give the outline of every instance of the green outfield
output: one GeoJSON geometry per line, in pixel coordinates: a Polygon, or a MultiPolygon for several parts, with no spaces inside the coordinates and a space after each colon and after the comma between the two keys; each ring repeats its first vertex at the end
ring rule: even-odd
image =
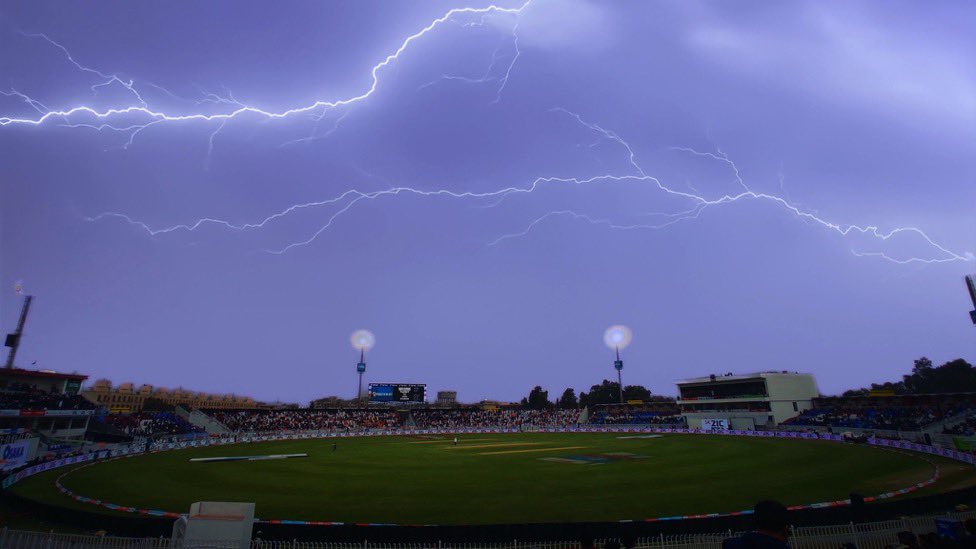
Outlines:
{"type": "MultiPolygon", "coordinates": [[[[872,496],[931,478],[935,466],[919,456],[864,446],[815,441],[695,435],[666,435],[654,438],[602,433],[598,434],[546,434],[462,435],[456,447],[450,437],[382,437],[341,439],[335,452],[331,440],[285,441],[181,450],[112,461],[74,470],[63,477],[63,485],[78,494],[126,506],[185,512],[193,501],[255,501],[259,518],[418,524],[550,522],[618,520],[742,510],[760,499],[774,498],[791,505],[845,499],[852,491],[872,496]],[[270,461],[190,462],[189,458],[304,453],[309,457],[270,461]]],[[[67,468],[26,479],[12,488],[18,494],[49,503],[92,510],[99,508],[74,501],[53,489],[54,482],[67,468]]],[[[949,479],[938,482],[935,488],[960,479],[949,479]]],[[[949,476],[957,474],[951,465],[945,471],[949,476]]]]}

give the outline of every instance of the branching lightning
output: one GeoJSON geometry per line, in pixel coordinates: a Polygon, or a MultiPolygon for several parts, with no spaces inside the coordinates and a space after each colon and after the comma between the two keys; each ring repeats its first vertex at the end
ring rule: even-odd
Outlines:
{"type": "MultiPolygon", "coordinates": [[[[875,225],[843,224],[829,221],[812,210],[802,209],[782,195],[753,190],[745,181],[739,168],[727,154],[718,148],[711,152],[676,146],[670,150],[721,163],[730,170],[739,191],[710,198],[688,183],[689,191],[675,189],[649,174],[641,164],[633,147],[617,133],[564,108],[556,107],[551,112],[570,117],[587,130],[621,147],[627,154],[628,173],[599,175],[587,177],[539,177],[523,186],[508,186],[491,191],[477,192],[442,189],[428,190],[403,186],[368,192],[351,188],[327,199],[291,205],[258,221],[243,223],[210,217],[157,229],[124,213],[106,212],[86,219],[93,222],[112,218],[122,220],[154,237],[180,231],[192,232],[207,226],[215,226],[238,232],[259,230],[298,211],[319,208],[335,208],[324,224],[306,238],[288,244],[268,253],[281,254],[313,242],[358,203],[403,195],[479,201],[491,208],[498,207],[506,197],[535,193],[550,185],[578,186],[625,182],[645,185],[687,203],[687,207],[674,212],[648,214],[665,218],[661,223],[622,223],[567,209],[549,211],[533,219],[524,230],[500,236],[489,242],[490,246],[529,235],[537,226],[557,217],[565,217],[614,230],[658,230],[683,221],[697,219],[708,209],[747,200],[769,203],[798,219],[834,232],[843,237],[858,234],[886,242],[897,236],[912,235],[920,238],[932,251],[929,257],[895,257],[882,252],[851,251],[857,257],[877,257],[896,264],[922,263],[929,264],[975,260],[972,253],[953,252],[916,227],[900,227],[884,231],[875,225]]],[[[90,88],[93,93],[104,87],[118,85],[131,95],[133,104],[100,110],[93,106],[85,105],[64,109],[53,109],[23,93],[12,89],[0,94],[22,100],[38,115],[33,117],[0,116],[0,127],[14,125],[38,126],[56,122],[70,127],[129,132],[127,147],[139,133],[157,124],[194,121],[215,124],[208,141],[208,153],[212,151],[215,138],[231,120],[250,114],[270,120],[305,114],[317,122],[310,136],[285,143],[292,144],[326,137],[336,130],[348,111],[335,118],[333,128],[323,135],[318,134],[318,125],[332,110],[365,101],[377,91],[383,69],[394,63],[411,45],[447,22],[471,26],[483,25],[485,16],[500,14],[517,16],[511,30],[514,49],[503,75],[496,72],[496,66],[506,56],[496,49],[486,72],[480,77],[443,75],[440,80],[458,80],[471,83],[498,82],[495,103],[500,100],[520,57],[518,17],[528,4],[517,8],[504,8],[493,5],[482,8],[463,7],[450,10],[401,42],[398,48],[372,67],[370,86],[357,95],[341,99],[317,100],[310,104],[283,110],[267,110],[240,101],[227,89],[222,95],[201,91],[202,98],[195,105],[226,106],[228,110],[216,113],[194,112],[179,114],[151,107],[132,81],[79,64],[64,46],[43,34],[26,35],[45,40],[59,49],[78,70],[94,75],[100,80],[90,88]],[[460,24],[456,18],[462,15],[482,16],[460,24]],[[74,121],[76,117],[94,118],[95,122],[74,121]]],[[[153,84],[146,84],[175,97],[171,92],[153,84]]]]}
{"type": "Polygon", "coordinates": [[[568,210],[551,211],[535,219],[521,232],[503,235],[490,243],[496,244],[504,240],[527,235],[534,227],[548,219],[557,216],[569,216],[596,225],[602,225],[612,229],[660,229],[686,219],[697,219],[707,208],[729,204],[747,199],[766,201],[779,206],[799,219],[811,222],[844,236],[859,234],[870,236],[885,242],[898,235],[913,234],[919,237],[940,256],[931,258],[913,257],[898,259],[881,252],[851,252],[858,257],[878,257],[897,264],[924,263],[930,264],[960,261],[972,261],[976,258],[972,252],[956,253],[938,243],[922,230],[916,227],[900,227],[885,231],[874,225],[840,224],[829,221],[811,212],[802,210],[783,197],[774,194],[752,191],[743,181],[739,167],[719,148],[716,153],[702,152],[686,147],[670,147],[673,150],[709,158],[726,164],[733,172],[737,183],[746,190],[735,194],[726,194],[712,200],[698,194],[680,192],[665,186],[659,179],[648,176],[637,162],[632,147],[615,133],[585,121],[577,114],[560,108],[556,109],[571,116],[586,128],[599,133],[618,143],[627,151],[630,164],[642,175],[638,179],[653,181],[661,190],[688,198],[694,204],[691,209],[673,214],[663,214],[671,219],[663,224],[616,224],[606,219],[595,219],[587,215],[568,210]]]}
{"type": "MultiPolygon", "coordinates": [[[[231,111],[211,114],[201,113],[174,114],[150,107],[136,89],[132,81],[127,81],[113,74],[107,74],[85,66],[76,61],[65,47],[42,34],[29,35],[43,38],[64,52],[70,62],[80,70],[97,75],[104,80],[93,86],[92,90],[115,83],[130,91],[136,100],[134,105],[114,107],[101,110],[92,106],[84,105],[66,109],[44,110],[36,117],[0,116],[0,126],[15,125],[42,125],[56,118],[67,119],[77,115],[87,115],[100,120],[110,120],[133,116],[141,116],[149,119],[146,125],[163,122],[200,121],[209,122],[221,122],[249,114],[271,119],[280,119],[300,114],[315,113],[320,110],[351,105],[365,100],[374,94],[380,83],[380,71],[393,63],[415,42],[445,23],[460,15],[469,14],[473,15],[504,14],[518,15],[528,6],[527,2],[518,8],[506,8],[493,5],[481,8],[467,7],[451,9],[419,31],[405,38],[397,49],[371,68],[371,83],[365,91],[347,98],[327,100],[318,100],[310,104],[283,110],[270,110],[237,102],[211,101],[215,103],[227,104],[233,107],[231,111]]],[[[499,97],[519,55],[516,42],[516,54],[508,68],[498,92],[499,97]]],[[[96,129],[117,129],[111,123],[84,126],[96,129]]],[[[133,124],[126,124],[126,128],[132,128],[133,124]]]]}

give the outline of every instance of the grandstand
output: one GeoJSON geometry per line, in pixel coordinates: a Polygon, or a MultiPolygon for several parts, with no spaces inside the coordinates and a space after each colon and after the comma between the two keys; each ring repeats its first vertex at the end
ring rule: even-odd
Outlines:
{"type": "Polygon", "coordinates": [[[197,433],[204,433],[203,429],[190,423],[185,419],[173,412],[139,412],[141,413],[103,415],[97,416],[95,420],[120,431],[129,437],[150,437],[154,438],[197,433]]]}
{"type": "Polygon", "coordinates": [[[666,425],[685,426],[685,420],[680,414],[680,410],[673,400],[659,400],[646,403],[616,404],[610,404],[596,405],[588,415],[589,423],[596,425],[666,425]]]}
{"type": "Polygon", "coordinates": [[[976,409],[976,393],[947,393],[907,395],[881,394],[834,397],[821,397],[813,400],[813,407],[796,417],[785,421],[782,425],[829,430],[840,430],[856,432],[866,432],[893,437],[930,441],[937,440],[940,444],[953,445],[957,443],[940,435],[968,435],[965,425],[976,409]]]}
{"type": "Polygon", "coordinates": [[[720,421],[725,428],[748,429],[771,427],[781,423],[812,407],[812,400],[820,395],[813,375],[782,371],[735,375],[730,373],[720,376],[714,375],[677,382],[679,395],[678,404],[688,425],[693,428],[701,428],[704,420],[720,421]]]}
{"type": "Polygon", "coordinates": [[[17,459],[4,458],[3,469],[8,470],[27,464],[41,456],[59,455],[65,450],[75,447],[83,441],[90,419],[95,412],[96,407],[77,394],[78,388],[86,376],[77,374],[65,374],[47,370],[30,370],[18,368],[0,368],[0,428],[7,436],[5,440],[18,448],[17,459]]]}

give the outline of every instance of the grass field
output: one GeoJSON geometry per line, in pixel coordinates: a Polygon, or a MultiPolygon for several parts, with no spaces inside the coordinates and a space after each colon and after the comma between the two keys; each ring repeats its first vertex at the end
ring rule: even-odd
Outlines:
{"type": "MultiPolygon", "coordinates": [[[[64,477],[63,484],[76,493],[122,505],[186,512],[191,502],[204,500],[256,502],[258,518],[423,524],[599,521],[732,511],[748,508],[759,499],[776,498],[790,505],[844,499],[852,492],[874,495],[930,478],[934,466],[918,456],[863,446],[814,441],[672,434],[650,439],[603,433],[599,434],[543,434],[465,435],[455,447],[450,438],[388,437],[341,439],[335,453],[329,440],[285,441],[173,451],[103,463],[77,470],[64,477]],[[258,455],[308,452],[310,457],[284,460],[203,463],[187,461],[195,457],[258,455]]],[[[28,478],[12,488],[18,494],[59,505],[98,510],[57,493],[52,483],[65,469],[28,478]]]]}

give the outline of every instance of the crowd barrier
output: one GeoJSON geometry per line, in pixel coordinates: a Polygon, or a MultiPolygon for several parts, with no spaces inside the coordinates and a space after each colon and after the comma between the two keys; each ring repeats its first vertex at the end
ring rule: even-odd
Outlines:
{"type": "MultiPolygon", "coordinates": [[[[371,436],[396,436],[516,433],[522,431],[517,428],[470,428],[466,429],[391,429],[356,432],[310,432],[236,435],[197,440],[153,443],[148,451],[152,453],[190,448],[230,444],[325,438],[341,438],[371,436]]],[[[811,432],[778,431],[718,430],[707,431],[677,428],[602,426],[546,427],[535,432],[564,433],[697,434],[817,440],[844,442],[842,435],[811,432]]],[[[99,462],[137,456],[147,452],[146,444],[99,450],[90,454],[52,461],[26,468],[7,477],[1,487],[6,489],[23,479],[42,472],[70,465],[85,463],[89,466],[99,462]]],[[[975,458],[972,454],[910,442],[881,439],[869,439],[865,442],[870,445],[934,455],[972,464],[975,458]]],[[[99,500],[73,492],[61,484],[62,475],[56,482],[57,489],[67,496],[83,503],[99,506],[106,509],[152,517],[177,518],[182,513],[173,511],[137,508],[99,500]]],[[[934,474],[924,481],[889,492],[865,497],[864,502],[885,500],[910,493],[933,484],[939,479],[940,469],[934,465],[934,474]]],[[[711,513],[643,518],[644,522],[680,521],[721,517],[734,517],[751,514],[753,510],[742,510],[729,513],[711,513]]],[[[259,523],[308,526],[342,526],[347,523],[335,521],[310,521],[276,518],[272,519],[255,519],[259,523]]],[[[850,505],[850,499],[791,506],[790,510],[807,510],[850,505]]],[[[399,525],[364,523],[368,526],[395,526],[399,525]]]]}
{"type": "MultiPolygon", "coordinates": [[[[372,543],[367,540],[354,543],[319,542],[309,541],[266,541],[256,538],[250,542],[251,549],[605,549],[611,541],[632,549],[721,549],[722,541],[740,533],[728,531],[720,533],[665,535],[627,539],[597,539],[584,545],[580,540],[529,542],[516,540],[492,543],[456,543],[439,541],[426,543],[372,543]]],[[[939,531],[935,520],[963,521],[976,517],[976,512],[966,512],[857,524],[792,528],[788,542],[791,549],[836,549],[848,544],[859,549],[882,549],[900,544],[899,533],[910,532],[916,536],[939,531]]],[[[148,538],[135,538],[31,532],[2,528],[0,532],[0,548],[82,549],[240,549],[240,541],[208,540],[174,540],[166,537],[148,538]]]]}

